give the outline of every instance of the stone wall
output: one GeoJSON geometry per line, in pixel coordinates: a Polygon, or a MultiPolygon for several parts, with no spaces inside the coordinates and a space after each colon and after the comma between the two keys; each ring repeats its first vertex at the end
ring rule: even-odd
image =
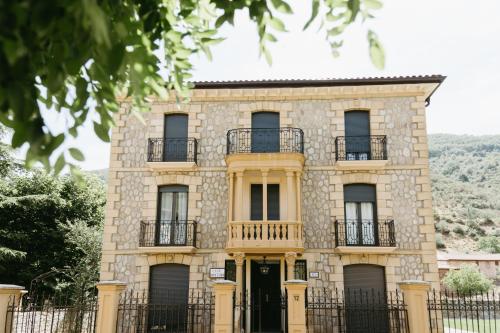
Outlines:
{"type": "Polygon", "coordinates": [[[113,128],[106,218],[101,275],[101,279],[122,279],[145,288],[150,265],[165,262],[189,262],[192,268],[192,280],[198,287],[206,284],[208,268],[220,266],[227,257],[224,251],[227,228],[228,183],[225,166],[226,134],[229,129],[250,127],[252,111],[275,111],[280,113],[281,126],[299,127],[304,131],[306,165],[304,169],[302,183],[302,215],[305,231],[306,258],[311,269],[320,272],[322,279],[310,282],[318,286],[339,287],[342,282],[342,265],[367,261],[386,266],[386,274],[393,276],[387,285],[395,286],[396,281],[415,277],[437,282],[437,266],[433,252],[435,250],[428,168],[428,154],[425,127],[425,110],[423,92],[413,87],[402,86],[384,89],[350,87],[344,91],[328,88],[225,91],[195,91],[191,103],[179,105],[172,103],[154,102],[150,113],[144,114],[144,123],[128,113],[129,105],[124,102],[121,114],[116,117],[117,128],[113,128]],[[344,216],[343,197],[343,185],[358,182],[376,184],[379,219],[394,218],[396,227],[396,235],[399,249],[391,255],[372,255],[365,257],[350,255],[340,257],[334,250],[333,221],[344,216]],[[192,255],[147,255],[137,250],[140,219],[155,219],[157,208],[157,187],[166,184],[184,184],[189,186],[189,215],[199,222],[199,253],[192,255]],[[334,154],[334,137],[344,135],[344,112],[357,109],[369,110],[372,135],[387,135],[389,161],[384,167],[372,170],[342,170],[336,166],[334,154]],[[189,117],[188,136],[199,139],[197,167],[191,170],[153,171],[146,163],[147,138],[163,136],[163,116],[169,113],[187,113],[189,117]]]}

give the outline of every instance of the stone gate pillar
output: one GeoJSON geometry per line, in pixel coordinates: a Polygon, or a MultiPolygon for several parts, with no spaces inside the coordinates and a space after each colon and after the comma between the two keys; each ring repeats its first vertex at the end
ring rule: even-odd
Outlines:
{"type": "Polygon", "coordinates": [[[219,280],[215,281],[213,286],[215,297],[215,308],[214,331],[216,333],[233,333],[233,296],[235,291],[236,283],[232,281],[226,280],[219,280]]]}
{"type": "Polygon", "coordinates": [[[307,287],[307,282],[302,280],[292,280],[285,281],[285,286],[287,291],[288,325],[288,333],[306,333],[307,329],[306,327],[305,290],[307,287]]]}
{"type": "Polygon", "coordinates": [[[120,295],[126,288],[126,283],[118,281],[102,281],[97,284],[98,294],[98,311],[96,321],[96,333],[116,333],[116,328],[118,316],[118,310],[120,295]]]}
{"type": "Polygon", "coordinates": [[[10,305],[18,305],[21,299],[22,292],[24,291],[24,287],[15,285],[0,284],[0,333],[4,333],[11,332],[12,316],[7,316],[8,309],[10,305]]]}
{"type": "Polygon", "coordinates": [[[410,280],[411,281],[404,281],[399,283],[399,288],[402,290],[407,307],[408,318],[410,333],[430,333],[429,313],[427,307],[427,294],[430,289],[430,282],[410,280]]]}

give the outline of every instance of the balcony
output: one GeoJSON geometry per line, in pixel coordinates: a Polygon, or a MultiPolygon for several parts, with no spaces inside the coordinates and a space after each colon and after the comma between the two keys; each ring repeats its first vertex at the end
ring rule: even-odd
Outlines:
{"type": "Polygon", "coordinates": [[[194,138],[148,138],[147,163],[152,169],[191,169],[195,167],[197,163],[197,140],[194,138]]]}
{"type": "Polygon", "coordinates": [[[245,128],[229,130],[227,134],[227,149],[226,164],[231,168],[249,169],[262,167],[263,168],[287,168],[301,170],[304,163],[304,135],[302,129],[285,127],[283,128],[245,128]]]}
{"type": "Polygon", "coordinates": [[[303,235],[303,226],[301,222],[295,221],[234,221],[228,223],[228,242],[226,248],[226,252],[266,253],[304,252],[303,235]]]}
{"type": "Polygon", "coordinates": [[[142,252],[153,253],[190,253],[194,252],[197,246],[197,241],[196,237],[197,229],[197,222],[189,220],[154,220],[150,221],[141,221],[139,239],[139,248],[142,252]]]}
{"type": "Polygon", "coordinates": [[[335,140],[335,158],[337,162],[337,167],[341,169],[370,169],[382,167],[387,163],[387,140],[385,135],[377,135],[375,136],[358,136],[336,137],[335,140]]]}
{"type": "Polygon", "coordinates": [[[393,252],[396,248],[396,243],[394,221],[390,220],[379,221],[375,220],[335,220],[335,227],[336,252],[345,253],[388,253],[393,252]]]}

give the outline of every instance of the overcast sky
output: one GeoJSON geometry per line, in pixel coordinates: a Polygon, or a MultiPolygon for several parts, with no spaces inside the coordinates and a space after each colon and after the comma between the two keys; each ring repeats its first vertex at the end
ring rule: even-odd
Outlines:
{"type": "MultiPolygon", "coordinates": [[[[345,42],[339,58],[333,58],[322,33],[317,32],[317,24],[304,33],[301,28],[310,14],[310,1],[294,0],[292,4],[296,15],[285,20],[289,33],[278,34],[279,42],[271,47],[273,62],[271,67],[263,59],[259,59],[256,29],[243,14],[235,20],[237,26],[223,28],[223,35],[228,39],[213,49],[213,62],[199,58],[195,59],[195,80],[235,80],[248,79],[307,78],[312,79],[375,76],[442,74],[448,77],[433,96],[427,111],[428,133],[481,134],[500,134],[500,113],[498,109],[500,94],[500,17],[500,0],[467,1],[463,0],[384,0],[384,8],[378,11],[377,18],[366,25],[377,32],[386,50],[386,68],[382,71],[375,69],[369,59],[364,28],[350,27],[345,37],[345,42]]],[[[74,144],[86,154],[86,160],[81,166],[87,170],[107,168],[109,160],[109,146],[95,138],[91,128],[85,128],[74,144]]]]}

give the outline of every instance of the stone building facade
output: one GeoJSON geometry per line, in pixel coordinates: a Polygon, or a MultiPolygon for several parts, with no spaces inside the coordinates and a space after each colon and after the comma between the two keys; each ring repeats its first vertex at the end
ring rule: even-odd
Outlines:
{"type": "Polygon", "coordinates": [[[442,76],[414,77],[288,81],[216,82],[196,82],[190,102],[179,105],[173,101],[153,101],[142,122],[129,112],[130,103],[125,99],[113,129],[101,274],[101,280],[120,280],[128,283],[128,288],[147,290],[155,286],[170,288],[175,281],[164,284],[156,280],[177,276],[187,279],[189,288],[206,288],[220,273],[237,282],[237,291],[250,293],[258,287],[256,273],[276,277],[278,289],[283,289],[283,282],[291,277],[307,280],[310,287],[340,288],[363,285],[362,274],[381,274],[382,288],[395,291],[398,282],[405,280],[426,280],[439,289],[429,171],[425,111],[429,98],[443,80],[442,76]],[[186,141],[173,150],[182,155],[171,159],[166,155],[169,130],[166,123],[168,115],[184,115],[186,141]],[[346,200],[349,184],[374,189],[373,209],[367,214],[362,202],[358,213],[347,213],[346,200]],[[363,152],[356,151],[346,132],[348,127],[358,130],[359,124],[351,125],[346,121],[349,112],[368,115],[368,138],[360,140],[363,152]],[[176,198],[177,206],[188,210],[159,226],[159,220],[172,216],[171,201],[160,203],[160,198],[176,198]],[[270,131],[256,125],[258,113],[266,114],[280,124],[270,131]],[[150,138],[160,138],[160,159],[156,157],[150,138]],[[177,186],[188,195],[162,195],[163,191],[175,193],[177,186]],[[152,273],[157,267],[164,267],[166,275],[152,273]],[[255,145],[267,141],[272,142],[262,150],[255,145]],[[359,219],[360,212],[369,219],[359,219]],[[168,267],[177,269],[169,274],[168,267]]]}

